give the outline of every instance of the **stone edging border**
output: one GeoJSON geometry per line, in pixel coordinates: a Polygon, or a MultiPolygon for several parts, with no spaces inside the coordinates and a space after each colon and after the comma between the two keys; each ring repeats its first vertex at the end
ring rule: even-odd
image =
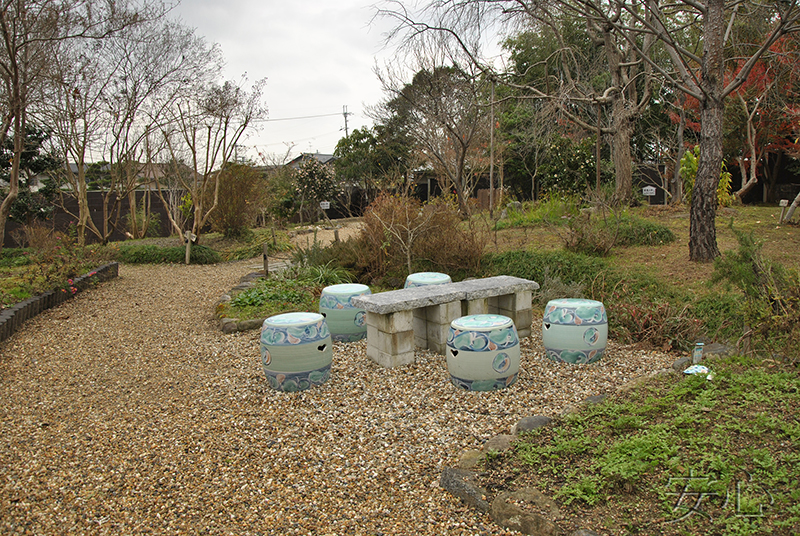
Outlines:
{"type": "Polygon", "coordinates": [[[261,328],[265,318],[245,320],[241,321],[236,318],[227,317],[223,316],[223,305],[230,301],[236,295],[255,286],[254,282],[264,277],[264,270],[249,273],[241,278],[238,284],[234,287],[226,294],[222,295],[215,305],[215,316],[219,321],[220,327],[223,333],[229,334],[241,331],[247,331],[261,328]]]}
{"type": "Polygon", "coordinates": [[[70,299],[79,292],[85,290],[95,283],[109,280],[118,276],[119,266],[117,262],[112,262],[73,279],[70,287],[74,288],[75,292],[65,289],[54,289],[32,297],[0,311],[0,341],[7,339],[20,328],[25,321],[36,316],[43,311],[57,306],[70,299]]]}

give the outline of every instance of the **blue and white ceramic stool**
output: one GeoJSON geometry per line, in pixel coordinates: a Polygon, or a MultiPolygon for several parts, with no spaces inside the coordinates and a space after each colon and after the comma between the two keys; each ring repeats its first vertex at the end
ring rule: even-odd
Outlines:
{"type": "Polygon", "coordinates": [[[602,302],[584,299],[557,299],[548,302],[543,317],[542,340],[548,359],[574,364],[594,363],[601,358],[607,345],[608,325],[606,310],[602,302]]]}
{"type": "Polygon", "coordinates": [[[408,274],[403,288],[408,288],[432,285],[451,283],[452,281],[449,275],[437,272],[420,272],[416,273],[408,274]]]}
{"type": "Polygon", "coordinates": [[[487,391],[501,389],[510,385],[517,379],[520,365],[520,351],[519,340],[516,328],[512,320],[506,316],[491,314],[480,314],[461,317],[451,322],[447,343],[446,361],[452,384],[461,389],[475,391],[487,391]]]}
{"type": "Polygon", "coordinates": [[[325,318],[333,341],[350,342],[365,338],[367,333],[366,320],[366,311],[355,307],[351,302],[352,298],[361,295],[371,294],[369,287],[362,284],[338,284],[325,287],[322,291],[319,303],[319,311],[325,318]]]}
{"type": "Polygon", "coordinates": [[[329,378],[332,360],[332,339],[325,319],[321,314],[310,312],[284,313],[270,317],[263,322],[260,343],[260,350],[264,371],[271,387],[277,390],[291,392],[307,389],[312,386],[322,384],[329,378]]]}

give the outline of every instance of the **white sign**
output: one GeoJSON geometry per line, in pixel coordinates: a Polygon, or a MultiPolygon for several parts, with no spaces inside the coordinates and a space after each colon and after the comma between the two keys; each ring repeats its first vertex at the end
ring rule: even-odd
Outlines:
{"type": "Polygon", "coordinates": [[[654,186],[645,186],[642,191],[644,196],[648,197],[655,196],[656,194],[656,187],[654,186]]]}
{"type": "Polygon", "coordinates": [[[322,201],[321,203],[320,201],[320,208],[324,210],[326,210],[330,208],[330,202],[326,201],[322,201]]]}
{"type": "Polygon", "coordinates": [[[779,206],[782,207],[786,207],[789,205],[789,201],[786,199],[782,199],[781,201],[780,199],[779,206]]]}

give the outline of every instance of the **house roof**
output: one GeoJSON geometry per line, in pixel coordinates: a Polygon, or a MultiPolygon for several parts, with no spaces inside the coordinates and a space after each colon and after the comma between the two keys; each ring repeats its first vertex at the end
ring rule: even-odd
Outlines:
{"type": "Polygon", "coordinates": [[[286,164],[288,166],[297,169],[305,162],[313,158],[317,160],[323,164],[331,163],[335,159],[334,155],[330,154],[323,154],[316,152],[318,153],[303,153],[286,164]]]}

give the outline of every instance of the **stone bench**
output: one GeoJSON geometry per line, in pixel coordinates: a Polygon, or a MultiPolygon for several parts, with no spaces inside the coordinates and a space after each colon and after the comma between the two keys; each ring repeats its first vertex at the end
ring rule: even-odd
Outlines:
{"type": "Polygon", "coordinates": [[[540,288],[537,282],[510,276],[498,276],[452,283],[410,288],[354,297],[351,304],[366,311],[367,327],[367,356],[385,368],[413,363],[415,347],[426,348],[440,354],[445,355],[447,338],[451,322],[459,317],[476,314],[499,314],[512,318],[520,337],[530,336],[532,321],[532,291],[540,288]]]}

